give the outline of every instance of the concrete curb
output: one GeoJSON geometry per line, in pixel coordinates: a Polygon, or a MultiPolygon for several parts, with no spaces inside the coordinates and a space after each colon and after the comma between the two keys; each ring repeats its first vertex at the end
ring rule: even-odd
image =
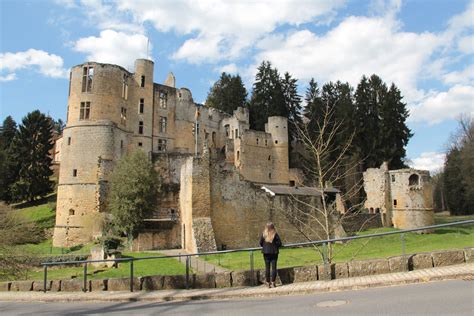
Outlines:
{"type": "Polygon", "coordinates": [[[150,302],[171,301],[205,300],[210,299],[217,300],[226,299],[255,298],[279,296],[310,294],[341,291],[356,290],[378,287],[395,286],[420,283],[460,279],[474,280],[474,263],[435,268],[413,271],[351,278],[327,281],[319,281],[288,284],[273,289],[269,289],[262,286],[214,289],[176,290],[165,290],[150,292],[99,292],[87,293],[65,292],[48,293],[36,292],[0,292],[0,301],[9,301],[24,302],[28,301],[51,302],[113,302],[136,301],[150,302]]]}

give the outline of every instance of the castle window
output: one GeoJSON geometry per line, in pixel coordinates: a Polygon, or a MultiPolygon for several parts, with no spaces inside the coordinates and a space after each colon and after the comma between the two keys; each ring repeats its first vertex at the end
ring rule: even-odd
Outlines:
{"type": "Polygon", "coordinates": [[[75,210],[73,209],[69,209],[69,213],[70,217],[71,215],[75,215],[75,210]]]}
{"type": "Polygon", "coordinates": [[[395,206],[397,206],[397,201],[395,198],[393,201],[393,206],[397,207],[395,206]]]}
{"type": "Polygon", "coordinates": [[[228,125],[226,125],[224,126],[225,130],[226,137],[229,137],[230,131],[230,126],[228,125]]]}
{"type": "Polygon", "coordinates": [[[92,86],[93,77],[94,73],[94,67],[92,66],[85,66],[87,67],[83,67],[83,73],[82,88],[82,92],[91,92],[92,86]]]}
{"type": "Polygon", "coordinates": [[[238,129],[235,129],[235,138],[238,138],[239,136],[238,129]]]}
{"type": "Polygon", "coordinates": [[[289,182],[289,186],[294,187],[295,185],[295,181],[294,180],[290,180],[289,182]]]}
{"type": "Polygon", "coordinates": [[[167,93],[165,91],[161,91],[159,95],[160,99],[160,107],[163,108],[167,108],[167,93]]]}
{"type": "Polygon", "coordinates": [[[80,105],[80,120],[88,120],[90,117],[90,102],[81,102],[80,105]]]}
{"type": "Polygon", "coordinates": [[[121,140],[120,143],[120,147],[122,150],[123,146],[123,140],[121,140]]]}
{"type": "Polygon", "coordinates": [[[271,155],[268,156],[268,161],[272,160],[271,159],[271,155]]]}
{"type": "Polygon", "coordinates": [[[216,132],[212,132],[212,137],[211,135],[212,139],[212,143],[215,147],[216,143],[216,132]]]}
{"type": "Polygon", "coordinates": [[[161,152],[166,152],[167,148],[167,140],[165,139],[158,139],[158,151],[161,152]]]}
{"type": "Polygon", "coordinates": [[[141,85],[139,86],[144,87],[145,87],[145,76],[141,76],[141,85]]]}
{"type": "Polygon", "coordinates": [[[122,107],[121,110],[121,123],[122,125],[126,125],[126,114],[127,116],[126,111],[127,111],[126,108],[122,107]]]}
{"type": "Polygon", "coordinates": [[[193,123],[192,128],[192,134],[195,135],[196,131],[199,136],[200,130],[199,132],[200,126],[200,125],[198,122],[197,124],[193,123]]]}
{"type": "Polygon", "coordinates": [[[269,145],[268,144],[268,142],[266,138],[265,140],[265,146],[269,145]]]}
{"type": "Polygon", "coordinates": [[[419,185],[419,176],[416,174],[412,174],[411,176],[410,174],[409,181],[409,186],[415,186],[419,185]]]}
{"type": "Polygon", "coordinates": [[[140,121],[139,123],[138,132],[139,134],[143,134],[144,128],[144,126],[143,121],[140,121]]]}
{"type": "Polygon", "coordinates": [[[71,137],[68,137],[68,143],[67,141],[68,145],[71,145],[71,137]]]}
{"type": "Polygon", "coordinates": [[[142,114],[144,113],[144,98],[140,98],[139,107],[139,113],[142,114]]]}
{"type": "Polygon", "coordinates": [[[275,144],[278,144],[278,140],[275,140],[275,144]]]}
{"type": "Polygon", "coordinates": [[[272,174],[270,172],[268,175],[269,180],[270,179],[272,178],[272,174]]]}
{"type": "Polygon", "coordinates": [[[275,128],[279,128],[279,126],[275,126],[275,128]]]}
{"type": "Polygon", "coordinates": [[[395,175],[392,174],[391,177],[391,181],[394,182],[395,182],[395,175]]]}
{"type": "Polygon", "coordinates": [[[140,141],[138,144],[139,147],[142,147],[143,145],[142,141],[141,143],[140,141]]]}
{"type": "Polygon", "coordinates": [[[128,98],[128,78],[127,74],[123,74],[122,89],[122,99],[123,97],[126,101],[128,98]]]}
{"type": "Polygon", "coordinates": [[[259,139],[257,137],[256,141],[256,145],[259,145],[259,139]]]}
{"type": "Polygon", "coordinates": [[[241,159],[240,158],[240,151],[237,151],[237,160],[241,159]]]}
{"type": "Polygon", "coordinates": [[[159,132],[162,133],[166,133],[167,125],[167,118],[162,116],[160,116],[159,127],[159,132]]]}
{"type": "Polygon", "coordinates": [[[73,169],[73,177],[77,177],[77,169],[73,169]]]}

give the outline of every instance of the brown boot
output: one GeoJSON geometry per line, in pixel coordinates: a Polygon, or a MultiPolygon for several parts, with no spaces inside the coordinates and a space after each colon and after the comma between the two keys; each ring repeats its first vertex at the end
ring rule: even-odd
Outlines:
{"type": "Polygon", "coordinates": [[[276,288],[276,286],[275,282],[272,282],[270,287],[276,288]]]}

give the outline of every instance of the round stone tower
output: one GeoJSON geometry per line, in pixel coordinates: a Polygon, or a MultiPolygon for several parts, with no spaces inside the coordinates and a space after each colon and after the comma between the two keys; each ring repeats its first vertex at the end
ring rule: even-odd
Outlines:
{"type": "Polygon", "coordinates": [[[272,160],[273,164],[272,177],[272,182],[277,183],[288,184],[289,178],[289,171],[288,148],[288,127],[287,118],[278,116],[268,117],[268,122],[265,127],[267,133],[270,133],[272,136],[272,160]]]}
{"type": "Polygon", "coordinates": [[[153,84],[153,61],[139,60],[136,63],[136,72],[132,74],[120,66],[91,62],[76,66],[71,69],[69,90],[67,124],[63,134],[63,143],[61,149],[61,159],[57,198],[56,224],[53,239],[53,246],[69,246],[86,243],[101,235],[105,202],[109,177],[114,165],[126,152],[135,148],[141,148],[147,152],[151,151],[153,84]]]}

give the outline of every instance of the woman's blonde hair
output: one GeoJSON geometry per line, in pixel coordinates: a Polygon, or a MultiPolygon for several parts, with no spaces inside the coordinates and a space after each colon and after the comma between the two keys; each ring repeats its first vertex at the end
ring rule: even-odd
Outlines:
{"type": "Polygon", "coordinates": [[[266,242],[270,243],[274,241],[273,240],[276,234],[276,230],[274,225],[272,222],[268,222],[265,227],[264,231],[263,232],[263,238],[264,238],[266,242]]]}

